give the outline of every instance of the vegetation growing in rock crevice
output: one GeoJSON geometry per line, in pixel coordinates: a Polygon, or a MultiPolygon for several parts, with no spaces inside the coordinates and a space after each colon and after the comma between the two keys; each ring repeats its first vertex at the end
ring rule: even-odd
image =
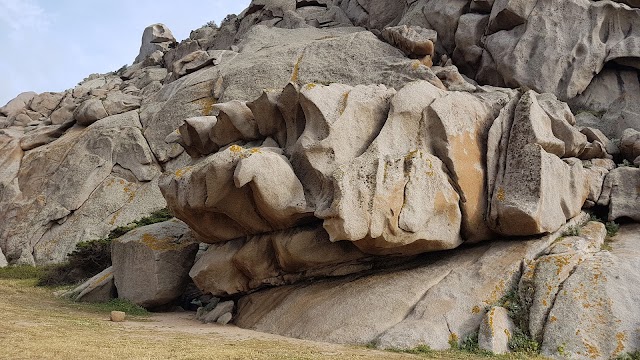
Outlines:
{"type": "Polygon", "coordinates": [[[47,267],[43,270],[39,280],[38,285],[43,286],[49,286],[72,285],[88,278],[98,273],[111,265],[111,242],[136,228],[169,220],[173,217],[166,208],[153,213],[148,216],[135,221],[125,226],[118,227],[111,231],[106,238],[77,243],[75,250],[69,254],[66,262],[61,264],[47,267]]]}

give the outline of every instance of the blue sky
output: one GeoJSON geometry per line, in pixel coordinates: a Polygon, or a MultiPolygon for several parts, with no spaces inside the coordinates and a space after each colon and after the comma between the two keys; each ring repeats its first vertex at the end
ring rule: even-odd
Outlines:
{"type": "Polygon", "coordinates": [[[146,26],[155,23],[164,23],[169,27],[178,41],[188,37],[191,31],[214,19],[218,25],[228,13],[238,14],[249,5],[250,0],[183,0],[179,1],[149,0],[0,0],[0,107],[20,93],[26,91],[44,92],[49,91],[61,91],[73,87],[90,73],[103,73],[116,70],[125,64],[131,64],[138,54],[142,33],[146,26]]]}

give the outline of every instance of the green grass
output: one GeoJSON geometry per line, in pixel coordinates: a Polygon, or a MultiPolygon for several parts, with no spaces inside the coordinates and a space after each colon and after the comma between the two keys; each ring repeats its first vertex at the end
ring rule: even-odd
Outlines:
{"type": "Polygon", "coordinates": [[[11,266],[3,268],[0,268],[0,279],[13,279],[20,280],[35,279],[39,279],[42,275],[46,268],[40,267],[35,267],[28,265],[21,265],[19,266],[11,266]]]}
{"type": "Polygon", "coordinates": [[[96,312],[103,313],[109,313],[112,311],[121,311],[125,312],[128,316],[143,317],[147,317],[151,315],[151,313],[142,307],[127,300],[123,299],[113,299],[109,301],[104,303],[83,303],[79,304],[82,308],[96,312]]]}
{"type": "Polygon", "coordinates": [[[616,360],[640,360],[640,350],[637,350],[637,351],[621,355],[616,358],[616,360]]]}
{"type": "Polygon", "coordinates": [[[578,226],[569,226],[562,234],[562,236],[566,237],[571,236],[579,236],[580,234],[580,227],[578,226]]]}

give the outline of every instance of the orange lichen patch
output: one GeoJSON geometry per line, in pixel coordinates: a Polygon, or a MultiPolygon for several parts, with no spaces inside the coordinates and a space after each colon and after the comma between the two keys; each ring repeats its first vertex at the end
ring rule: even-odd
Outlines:
{"type": "Polygon", "coordinates": [[[499,187],[497,192],[497,196],[496,197],[498,201],[503,202],[505,199],[505,192],[504,188],[500,187],[499,187]]]}
{"type": "Polygon", "coordinates": [[[625,350],[625,346],[624,344],[626,340],[626,335],[622,332],[620,332],[616,334],[616,338],[617,346],[615,350],[614,349],[613,357],[615,357],[619,355],[625,350]]]}
{"type": "Polygon", "coordinates": [[[487,304],[493,304],[495,303],[504,295],[505,291],[505,283],[503,279],[501,279],[492,291],[489,299],[484,301],[487,304]]]}
{"type": "Polygon", "coordinates": [[[342,98],[339,105],[339,114],[342,115],[346,109],[350,92],[346,92],[346,93],[342,95],[342,98]]]}
{"type": "Polygon", "coordinates": [[[542,302],[543,306],[547,307],[548,305],[548,303],[546,299],[545,298],[542,302]]]}
{"type": "Polygon", "coordinates": [[[549,322],[556,322],[558,320],[556,316],[552,316],[549,318],[549,322]]]}
{"type": "Polygon", "coordinates": [[[459,336],[455,333],[451,333],[449,337],[449,344],[457,344],[459,341],[459,336]]]}
{"type": "Polygon", "coordinates": [[[504,332],[507,337],[508,340],[510,340],[512,336],[512,335],[508,329],[504,329],[504,332]]]}
{"type": "Polygon", "coordinates": [[[253,154],[260,154],[262,153],[260,149],[258,148],[252,148],[251,150],[250,148],[250,153],[253,154]]]}
{"type": "Polygon", "coordinates": [[[232,153],[241,153],[244,149],[240,146],[236,145],[231,145],[229,149],[232,153]]]}
{"type": "Polygon", "coordinates": [[[593,359],[595,359],[600,358],[601,354],[597,346],[595,346],[583,340],[584,345],[587,351],[587,356],[593,359]]]}
{"type": "Polygon", "coordinates": [[[481,312],[481,308],[477,305],[472,308],[472,313],[475,314],[479,314],[481,312]]]}
{"type": "Polygon", "coordinates": [[[113,272],[109,272],[98,279],[94,282],[94,284],[98,284],[104,281],[109,277],[113,275],[113,272]]]}
{"type": "Polygon", "coordinates": [[[116,211],[109,222],[110,225],[115,225],[116,222],[118,218],[119,217],[122,210],[120,209],[116,211]]]}
{"type": "Polygon", "coordinates": [[[313,83],[308,83],[310,84],[306,84],[305,87],[306,90],[311,90],[315,88],[316,86],[317,88],[317,84],[313,83]]]}
{"type": "Polygon", "coordinates": [[[411,67],[414,71],[415,70],[419,69],[422,64],[423,66],[423,63],[422,62],[418,60],[414,60],[413,62],[412,60],[411,67]]]}
{"type": "Polygon", "coordinates": [[[196,101],[202,108],[202,114],[205,116],[210,116],[214,110],[214,106],[217,102],[217,101],[213,96],[205,98],[196,101]]]}
{"type": "Polygon", "coordinates": [[[172,239],[160,239],[150,234],[146,233],[142,235],[142,243],[144,244],[149,248],[153,250],[160,251],[177,250],[185,246],[183,244],[175,243],[170,240],[172,239]]]}
{"type": "Polygon", "coordinates": [[[175,177],[179,179],[180,178],[181,178],[190,171],[191,171],[191,167],[184,167],[186,168],[182,168],[175,171],[175,177]]]}
{"type": "Polygon", "coordinates": [[[566,265],[569,265],[570,261],[571,255],[567,255],[565,256],[557,256],[554,258],[556,267],[556,275],[559,276],[563,269],[566,265]]]}
{"type": "Polygon", "coordinates": [[[298,58],[294,66],[290,81],[290,82],[297,83],[297,82],[299,78],[300,65],[303,59],[304,55],[304,53],[298,57],[298,58]]]}

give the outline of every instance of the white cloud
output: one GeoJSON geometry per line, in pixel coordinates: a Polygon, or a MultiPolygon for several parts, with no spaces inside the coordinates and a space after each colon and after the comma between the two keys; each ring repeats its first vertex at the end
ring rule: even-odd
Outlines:
{"type": "Polygon", "coordinates": [[[42,7],[41,7],[32,0],[0,0],[0,23],[4,24],[9,27],[12,39],[21,38],[25,32],[32,31],[41,31],[46,29],[50,24],[50,20],[42,7]]]}

